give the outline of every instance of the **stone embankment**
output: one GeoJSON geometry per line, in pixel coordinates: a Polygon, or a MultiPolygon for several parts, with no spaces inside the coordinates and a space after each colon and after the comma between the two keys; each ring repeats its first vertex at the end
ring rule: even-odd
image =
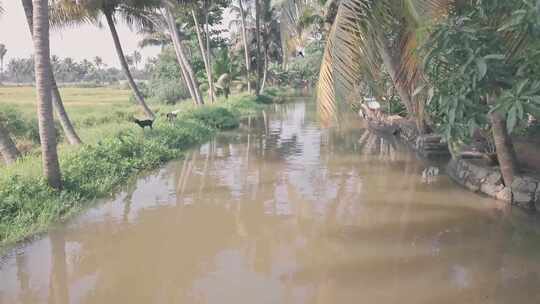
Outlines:
{"type": "Polygon", "coordinates": [[[452,179],[475,193],[482,193],[494,198],[508,202],[530,210],[540,210],[540,178],[525,174],[516,176],[510,187],[504,185],[501,173],[498,166],[489,166],[483,160],[452,158],[447,144],[441,136],[436,134],[420,135],[417,131],[416,125],[411,121],[395,115],[391,116],[380,113],[374,114],[365,109],[360,115],[368,121],[368,125],[373,130],[397,136],[408,144],[421,156],[430,160],[439,160],[450,159],[447,168],[447,172],[452,179]]]}
{"type": "Polygon", "coordinates": [[[447,172],[453,180],[474,192],[483,193],[491,197],[508,202],[530,210],[540,210],[540,178],[529,175],[524,175],[516,176],[511,186],[505,186],[499,168],[487,166],[481,162],[477,162],[473,160],[459,159],[452,159],[447,166],[447,172]]]}

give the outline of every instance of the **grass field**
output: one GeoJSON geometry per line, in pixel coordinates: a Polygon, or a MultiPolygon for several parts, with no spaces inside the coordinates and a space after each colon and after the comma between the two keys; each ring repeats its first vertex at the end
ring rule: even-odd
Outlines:
{"type": "MultiPolygon", "coordinates": [[[[103,136],[124,130],[131,127],[137,127],[127,119],[133,116],[138,116],[142,117],[141,112],[135,104],[129,102],[130,91],[111,88],[62,88],[61,93],[65,107],[79,134],[85,143],[93,143],[103,136]]],[[[9,108],[14,109],[22,114],[24,118],[31,119],[36,117],[36,102],[35,89],[32,87],[0,87],[0,109],[9,108]]]]}

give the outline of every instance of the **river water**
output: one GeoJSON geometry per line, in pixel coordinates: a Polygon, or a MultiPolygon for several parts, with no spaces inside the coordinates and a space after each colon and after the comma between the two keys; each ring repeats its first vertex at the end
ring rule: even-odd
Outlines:
{"type": "Polygon", "coordinates": [[[78,218],[57,227],[44,237],[14,250],[0,263],[0,303],[82,303],[93,304],[116,303],[206,303],[215,304],[302,303],[401,303],[540,303],[540,222],[537,217],[502,207],[501,203],[465,191],[435,169],[436,165],[421,161],[404,146],[365,130],[356,117],[343,117],[339,128],[320,129],[313,103],[300,101],[266,110],[262,118],[250,119],[238,130],[220,135],[208,143],[190,151],[183,160],[175,161],[138,179],[78,218]]]}

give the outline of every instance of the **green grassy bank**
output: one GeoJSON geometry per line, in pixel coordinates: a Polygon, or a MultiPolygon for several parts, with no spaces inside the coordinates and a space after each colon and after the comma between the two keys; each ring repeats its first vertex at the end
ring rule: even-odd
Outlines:
{"type": "MultiPolygon", "coordinates": [[[[222,100],[215,104],[197,108],[187,104],[174,107],[181,110],[177,119],[171,123],[161,116],[156,120],[153,130],[147,129],[143,132],[139,127],[132,123],[121,122],[122,128],[112,129],[107,133],[99,127],[100,140],[86,141],[85,146],[74,148],[62,144],[59,151],[64,187],[63,191],[54,191],[47,186],[40,174],[41,167],[39,155],[32,153],[12,166],[0,168],[0,253],[10,245],[43,231],[55,223],[69,218],[91,205],[93,200],[107,195],[141,171],[155,168],[167,161],[181,157],[186,148],[205,141],[220,130],[237,128],[241,116],[255,115],[263,108],[262,104],[282,99],[272,90],[269,95],[262,95],[257,98],[249,95],[234,95],[226,101],[222,100]]],[[[170,109],[161,109],[162,113],[170,109]]]]}

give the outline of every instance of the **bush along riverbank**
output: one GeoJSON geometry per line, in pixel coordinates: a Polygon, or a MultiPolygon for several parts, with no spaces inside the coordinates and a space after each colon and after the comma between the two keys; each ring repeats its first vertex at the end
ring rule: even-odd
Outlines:
{"type": "Polygon", "coordinates": [[[93,199],[108,195],[116,188],[141,171],[155,168],[167,161],[181,157],[184,149],[207,140],[218,131],[236,128],[242,116],[257,115],[263,107],[262,103],[268,103],[277,98],[276,93],[257,97],[248,95],[232,96],[229,100],[202,107],[181,106],[179,115],[172,123],[161,117],[155,121],[153,130],[147,129],[143,131],[133,123],[133,128],[104,138],[96,144],[85,145],[76,150],[60,151],[64,187],[62,191],[55,191],[48,187],[41,176],[28,172],[38,164],[35,156],[21,160],[11,168],[1,168],[0,181],[0,253],[4,251],[8,246],[45,230],[55,223],[69,218],[92,204],[93,199]]]}

